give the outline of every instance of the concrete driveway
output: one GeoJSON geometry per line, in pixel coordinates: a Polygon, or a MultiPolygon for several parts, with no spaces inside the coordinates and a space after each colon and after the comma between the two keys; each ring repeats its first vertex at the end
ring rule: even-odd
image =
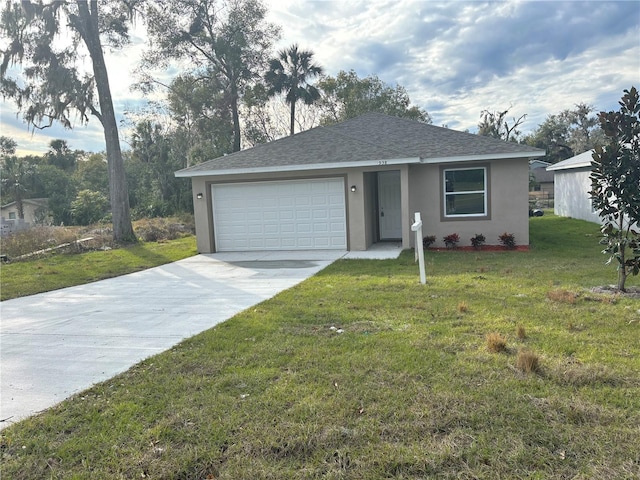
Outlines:
{"type": "Polygon", "coordinates": [[[54,405],[74,394],[126,370],[139,361],[169,348],[182,340],[210,328],[249,307],[267,299],[311,276],[345,254],[344,250],[303,252],[269,252],[202,255],[132,274],[89,284],[7,301],[0,302],[0,429],[54,405]]]}

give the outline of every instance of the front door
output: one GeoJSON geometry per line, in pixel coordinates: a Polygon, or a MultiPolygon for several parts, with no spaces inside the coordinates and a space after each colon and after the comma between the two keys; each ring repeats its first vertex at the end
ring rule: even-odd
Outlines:
{"type": "Polygon", "coordinates": [[[378,181],[379,235],[380,240],[396,240],[402,238],[402,221],[401,198],[401,190],[400,171],[386,171],[377,173],[378,181]]]}

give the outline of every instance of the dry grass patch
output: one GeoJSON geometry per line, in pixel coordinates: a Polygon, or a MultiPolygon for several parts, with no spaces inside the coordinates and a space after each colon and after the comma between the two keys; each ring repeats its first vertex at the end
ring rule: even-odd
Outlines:
{"type": "Polygon", "coordinates": [[[523,349],[519,351],[516,363],[518,369],[525,373],[536,373],[540,371],[540,360],[538,355],[532,351],[523,349]]]}
{"type": "Polygon", "coordinates": [[[22,231],[13,233],[2,237],[0,247],[2,254],[7,255],[11,261],[16,261],[19,257],[63,245],[69,245],[70,248],[58,250],[65,252],[75,252],[99,248],[105,246],[112,246],[111,232],[93,231],[77,227],[38,226],[22,231]],[[85,242],[81,244],[74,243],[79,239],[92,238],[91,242],[85,242]]]}
{"type": "Polygon", "coordinates": [[[560,385],[568,385],[574,387],[579,387],[600,386],[605,385],[611,387],[619,387],[623,386],[636,387],[640,387],[640,379],[636,378],[627,377],[618,373],[611,368],[604,365],[598,365],[584,364],[574,359],[570,359],[559,364],[551,370],[550,374],[560,385]]]}
{"type": "Polygon", "coordinates": [[[552,301],[560,303],[564,303],[574,305],[577,300],[577,294],[563,289],[557,289],[548,292],[547,297],[552,301]]]}
{"type": "Polygon", "coordinates": [[[490,353],[499,353],[507,351],[507,341],[505,337],[498,333],[494,332],[489,334],[488,334],[486,338],[487,342],[487,347],[490,353]]]}
{"type": "Polygon", "coordinates": [[[527,338],[526,330],[525,330],[524,326],[520,325],[519,325],[516,330],[516,335],[518,339],[522,340],[527,338]]]}
{"type": "Polygon", "coordinates": [[[145,242],[152,242],[172,240],[195,234],[195,225],[192,217],[185,215],[180,218],[162,218],[144,219],[134,222],[133,226],[136,236],[141,240],[145,242]]]}
{"type": "Polygon", "coordinates": [[[463,301],[459,303],[457,308],[459,313],[465,313],[469,311],[469,307],[467,303],[463,301]]]}

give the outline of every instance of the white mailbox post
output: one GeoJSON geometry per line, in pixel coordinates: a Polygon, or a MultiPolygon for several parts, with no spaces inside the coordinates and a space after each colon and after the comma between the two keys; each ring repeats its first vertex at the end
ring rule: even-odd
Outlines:
{"type": "Polygon", "coordinates": [[[416,233],[415,244],[415,248],[417,259],[419,263],[420,279],[421,284],[426,284],[426,277],[424,259],[424,251],[422,247],[422,223],[421,216],[420,212],[415,212],[415,220],[411,228],[416,233]]]}

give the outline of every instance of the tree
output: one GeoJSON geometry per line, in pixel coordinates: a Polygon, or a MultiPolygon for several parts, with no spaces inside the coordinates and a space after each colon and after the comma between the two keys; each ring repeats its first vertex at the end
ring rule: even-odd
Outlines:
{"type": "MultiPolygon", "coordinates": [[[[167,216],[183,210],[191,206],[186,198],[191,198],[189,191],[189,182],[181,178],[176,178],[173,172],[184,167],[185,151],[180,151],[181,141],[176,137],[176,132],[166,128],[156,122],[146,119],[136,124],[134,130],[131,143],[132,147],[131,156],[127,166],[132,182],[132,203],[135,214],[142,216],[167,216]]],[[[177,133],[179,137],[181,132],[177,133]]]]}
{"type": "Polygon", "coordinates": [[[70,204],[71,214],[74,224],[79,225],[89,225],[98,221],[103,218],[107,210],[109,202],[107,198],[102,193],[89,190],[80,190],[77,196],[70,204]]]}
{"type": "Polygon", "coordinates": [[[35,171],[34,167],[29,162],[12,154],[11,156],[3,156],[0,168],[0,184],[3,190],[9,192],[16,203],[19,219],[24,219],[23,199],[28,198],[28,186],[34,175],[35,171]]]}
{"type": "Polygon", "coordinates": [[[569,126],[563,116],[559,115],[549,115],[541,125],[535,130],[524,138],[524,143],[537,148],[545,149],[546,153],[546,160],[551,163],[555,163],[574,156],[573,150],[569,144],[568,138],[569,136],[569,126]]]}
{"type": "Polygon", "coordinates": [[[298,45],[294,44],[288,48],[280,51],[277,58],[270,60],[269,69],[265,75],[265,80],[269,86],[269,95],[285,93],[286,103],[290,105],[290,136],[295,134],[295,110],[297,101],[301,100],[309,106],[320,98],[320,91],[314,86],[309,84],[309,80],[322,74],[322,67],[312,62],[313,52],[305,50],[299,50],[298,45]]]}
{"type": "Polygon", "coordinates": [[[594,148],[598,144],[602,144],[605,139],[604,133],[600,127],[598,118],[594,113],[596,108],[583,102],[575,105],[573,110],[564,110],[560,115],[564,117],[569,125],[568,134],[568,143],[575,155],[582,153],[594,148]]]}
{"type": "MultiPolygon", "coordinates": [[[[275,96],[269,96],[267,87],[263,84],[258,84],[246,91],[242,105],[242,111],[244,127],[243,134],[243,144],[247,146],[253,146],[275,140],[290,134],[290,117],[291,109],[282,95],[275,96]]],[[[296,105],[295,114],[295,127],[299,132],[319,126],[322,110],[317,103],[311,104],[300,103],[296,105]]]]}
{"type": "Polygon", "coordinates": [[[108,197],[109,188],[108,183],[108,170],[105,153],[90,153],[87,158],[77,162],[76,169],[73,175],[74,180],[77,184],[80,190],[90,190],[99,192],[108,197]]]}
{"type": "Polygon", "coordinates": [[[603,220],[602,232],[604,236],[602,243],[607,247],[602,251],[610,256],[609,263],[614,259],[618,261],[618,281],[617,288],[621,291],[625,291],[625,283],[628,276],[640,274],[640,232],[634,229],[640,229],[640,101],[638,91],[634,86],[629,90],[624,90],[624,95],[619,103],[621,107],[619,111],[601,112],[598,117],[602,129],[609,142],[605,147],[596,146],[593,156],[592,169],[590,177],[592,189],[590,193],[594,206],[603,220]]]}
{"type": "Polygon", "coordinates": [[[604,143],[604,135],[599,125],[597,116],[592,114],[596,108],[584,103],[575,104],[574,110],[566,109],[557,114],[550,115],[530,134],[522,140],[529,145],[546,150],[546,158],[550,163],[555,163],[592,149],[597,145],[604,143]]]}
{"type": "Polygon", "coordinates": [[[16,151],[17,146],[17,142],[13,139],[9,137],[4,136],[0,136],[0,157],[4,158],[5,156],[14,155],[16,151]]]}
{"type": "Polygon", "coordinates": [[[200,163],[206,158],[201,158],[202,152],[208,152],[208,159],[218,157],[233,151],[234,129],[230,111],[227,103],[223,83],[214,75],[195,76],[190,74],[182,74],[172,81],[168,89],[167,100],[172,119],[175,123],[176,127],[173,133],[174,139],[187,143],[182,150],[185,162],[179,168],[187,167],[193,164],[200,163]]]}
{"type": "Polygon", "coordinates": [[[73,219],[71,213],[71,203],[75,198],[77,194],[77,186],[72,176],[60,168],[50,165],[40,165],[38,169],[37,179],[41,196],[49,199],[48,206],[53,218],[53,223],[69,225],[73,224],[73,219]]]}
{"type": "Polygon", "coordinates": [[[323,96],[320,107],[324,110],[320,124],[329,125],[370,112],[378,112],[393,116],[407,118],[431,124],[431,118],[426,111],[416,106],[411,106],[411,102],[405,88],[399,85],[391,87],[374,75],[360,79],[352,69],[350,72],[340,71],[336,77],[327,76],[318,83],[318,87],[322,90],[323,96]]]}
{"type": "Polygon", "coordinates": [[[57,166],[57,167],[69,172],[73,172],[76,167],[77,158],[82,154],[78,151],[72,151],[69,147],[67,141],[60,139],[51,140],[49,151],[44,155],[48,164],[57,166]]]}
{"type": "Polygon", "coordinates": [[[266,9],[260,0],[232,0],[222,4],[216,0],[186,0],[171,2],[155,0],[147,11],[150,48],[144,59],[144,67],[167,65],[170,60],[187,60],[193,67],[190,73],[197,78],[207,78],[212,82],[219,82],[223,86],[225,102],[229,109],[233,127],[233,151],[240,151],[241,125],[239,114],[239,105],[247,87],[260,78],[270,54],[272,44],[279,36],[279,28],[265,21],[266,9]]]}
{"type": "Polygon", "coordinates": [[[109,172],[110,194],[114,240],[135,241],[130,218],[127,187],[108,75],[103,53],[102,37],[115,49],[128,43],[128,29],[135,7],[141,0],[71,0],[46,3],[42,0],[25,0],[19,4],[8,0],[2,12],[2,32],[9,38],[9,45],[2,53],[0,90],[4,96],[12,98],[32,128],[46,128],[58,120],[65,128],[72,128],[71,113],[76,112],[81,123],[88,123],[90,113],[101,122],[104,132],[109,172]],[[8,66],[16,62],[23,66],[21,79],[7,77],[8,66]],[[92,76],[85,72],[81,47],[84,45],[91,61],[92,76]],[[72,34],[72,42],[65,42],[67,28],[72,34]]]}
{"type": "Polygon", "coordinates": [[[517,129],[524,121],[527,115],[524,114],[517,118],[513,117],[510,126],[506,117],[512,107],[503,111],[495,111],[483,110],[480,116],[481,120],[478,125],[478,135],[487,136],[508,141],[516,141],[521,132],[517,129]]]}

